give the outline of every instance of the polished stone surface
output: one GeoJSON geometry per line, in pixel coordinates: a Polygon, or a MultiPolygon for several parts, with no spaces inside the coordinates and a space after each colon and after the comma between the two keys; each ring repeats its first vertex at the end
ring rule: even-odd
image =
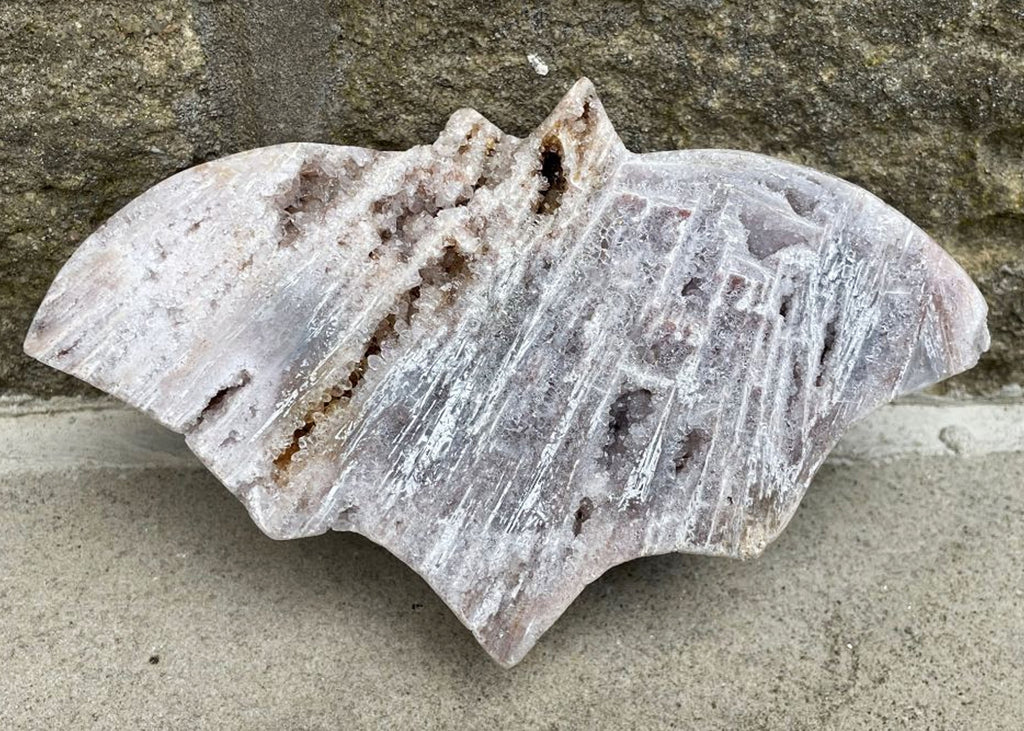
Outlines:
{"type": "Polygon", "coordinates": [[[135,200],[86,241],[57,278],[25,341],[28,353],[130,402],[185,437],[192,450],[243,502],[268,536],[290,538],[336,529],[359,532],[389,549],[423,576],[499,663],[517,663],[588,582],[625,559],[673,551],[745,557],[758,555],[788,522],[814,474],[847,426],[887,400],[971,367],[988,344],[985,302],[959,266],[910,221],[863,190],[827,175],[762,156],[714,149],[634,155],[625,150],[588,81],[582,79],[529,138],[511,138],[471,109],[455,113],[435,144],[397,153],[309,144],[284,145],[243,153],[178,174],[135,200]]]}

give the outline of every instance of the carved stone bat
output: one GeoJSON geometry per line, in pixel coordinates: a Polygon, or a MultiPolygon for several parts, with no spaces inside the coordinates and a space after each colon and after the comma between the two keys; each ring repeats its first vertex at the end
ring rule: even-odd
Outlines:
{"type": "Polygon", "coordinates": [[[27,353],[111,393],[183,435],[196,456],[242,501],[265,534],[280,539],[354,530],[383,545],[423,576],[498,663],[516,664],[585,586],[613,565],[641,556],[675,551],[749,558],[760,554],[790,520],[812,477],[847,425],[892,398],[970,368],[988,346],[985,300],[961,268],[912,222],[864,190],[826,174],[756,154],[715,149],[633,154],[623,147],[589,81],[582,79],[529,138],[512,138],[471,109],[455,112],[435,143],[396,153],[308,143],[278,145],[234,155],[180,173],[143,193],[87,239],[58,274],[26,338],[27,353]]]}

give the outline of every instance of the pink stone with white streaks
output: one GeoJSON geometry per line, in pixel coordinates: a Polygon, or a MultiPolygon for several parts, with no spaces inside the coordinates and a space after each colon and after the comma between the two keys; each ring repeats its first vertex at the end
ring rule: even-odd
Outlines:
{"type": "Polygon", "coordinates": [[[675,551],[745,557],[758,555],[791,518],[814,473],[847,425],[893,397],[970,368],[988,345],[984,299],[959,266],[911,222],[870,194],[837,178],[760,155],[712,149],[633,155],[619,141],[589,81],[580,80],[532,136],[522,140],[504,134],[473,110],[456,111],[435,144],[398,153],[314,144],[289,144],[245,152],[182,172],[141,195],[84,242],[55,279],[25,341],[29,354],[121,398],[177,432],[273,538],[294,538],[336,529],[356,531],[387,547],[424,577],[497,661],[510,666],[519,661],[587,583],[615,564],[640,556],[675,551]]]}

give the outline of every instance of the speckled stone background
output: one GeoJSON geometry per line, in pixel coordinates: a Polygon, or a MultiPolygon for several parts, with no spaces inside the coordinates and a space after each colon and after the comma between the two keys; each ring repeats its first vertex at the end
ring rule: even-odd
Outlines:
{"type": "Polygon", "coordinates": [[[22,355],[22,337],[51,279],[79,241],[130,199],[170,174],[211,158],[274,142],[309,140],[396,149],[432,141],[453,109],[472,105],[511,134],[526,135],[579,75],[592,77],[623,140],[635,151],[698,147],[728,147],[764,152],[838,174],[878,194],[935,236],[974,276],[990,303],[993,346],[977,369],[953,381],[953,388],[979,393],[1024,380],[1024,8],[1018,0],[907,0],[850,0],[735,2],[720,0],[579,3],[461,2],[378,3],[323,0],[159,0],[142,4],[123,0],[4,0],[0,9],[0,390],[45,395],[84,392],[89,388],[22,355]],[[541,76],[526,58],[535,53],[550,69],[541,76]]]}

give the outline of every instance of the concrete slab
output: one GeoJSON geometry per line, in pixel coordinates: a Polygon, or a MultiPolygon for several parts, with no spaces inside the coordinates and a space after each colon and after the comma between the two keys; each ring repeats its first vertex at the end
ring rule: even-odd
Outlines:
{"type": "Polygon", "coordinates": [[[702,728],[808,729],[947,728],[1018,729],[1024,714],[1024,443],[1018,438],[1024,407],[1015,403],[956,406],[912,403],[891,407],[856,430],[821,471],[786,533],[760,559],[748,563],[668,554],[615,567],[586,591],[519,667],[506,671],[494,665],[420,578],[384,550],[355,535],[337,534],[279,544],[262,536],[233,497],[199,466],[177,437],[111,402],[7,402],[0,411],[0,728],[167,728],[702,728]]]}

